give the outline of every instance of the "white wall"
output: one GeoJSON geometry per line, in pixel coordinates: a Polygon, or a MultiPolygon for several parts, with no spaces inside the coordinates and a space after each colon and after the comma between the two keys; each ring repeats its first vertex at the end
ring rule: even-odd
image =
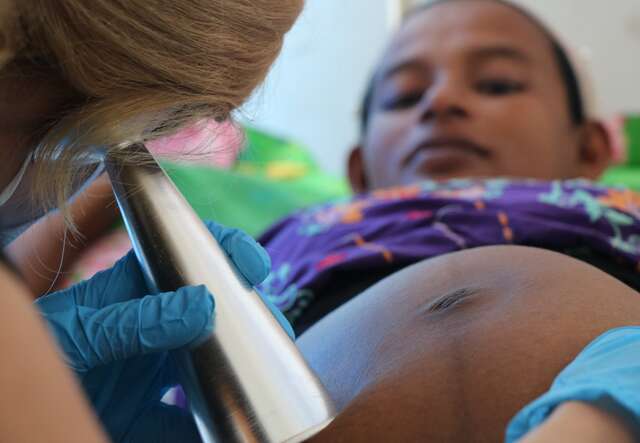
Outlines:
{"type": "MultiPolygon", "coordinates": [[[[255,125],[300,141],[309,146],[322,168],[342,175],[347,149],[357,138],[357,111],[366,81],[390,34],[391,22],[397,18],[398,6],[408,0],[307,0],[305,11],[287,39],[283,53],[265,85],[245,109],[244,114],[255,125]]],[[[591,55],[591,67],[601,110],[608,114],[620,111],[640,111],[640,0],[515,0],[535,11],[574,46],[589,48],[591,55]]]]}
{"type": "Polygon", "coordinates": [[[521,4],[537,13],[559,34],[574,47],[583,48],[590,54],[588,66],[592,77],[600,110],[605,114],[623,111],[640,111],[640,0],[516,0],[521,4]]]}
{"type": "Polygon", "coordinates": [[[389,35],[391,11],[386,0],[306,0],[305,9],[298,22],[287,38],[283,52],[266,83],[257,93],[256,97],[245,107],[242,114],[252,124],[295,139],[310,147],[320,165],[326,170],[342,174],[347,150],[357,137],[357,113],[361,96],[372,67],[381,53],[389,35]]]}

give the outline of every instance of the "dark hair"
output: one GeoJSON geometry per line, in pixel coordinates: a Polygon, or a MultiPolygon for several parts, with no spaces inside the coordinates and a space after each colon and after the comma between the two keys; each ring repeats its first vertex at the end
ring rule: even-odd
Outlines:
{"type": "MultiPolygon", "coordinates": [[[[537,27],[538,27],[550,42],[553,55],[556,60],[562,78],[566,88],[568,104],[571,117],[574,124],[578,125],[584,123],[586,119],[586,113],[579,79],[566,51],[558,40],[553,34],[542,22],[527,11],[517,5],[501,0],[484,0],[504,5],[516,11],[526,18],[537,27]]],[[[377,72],[370,79],[361,105],[360,114],[360,126],[361,134],[365,134],[369,122],[371,107],[377,79],[377,72]]],[[[419,12],[426,10],[438,4],[455,1],[456,0],[433,0],[432,2],[415,7],[405,16],[405,20],[419,12]]]]}

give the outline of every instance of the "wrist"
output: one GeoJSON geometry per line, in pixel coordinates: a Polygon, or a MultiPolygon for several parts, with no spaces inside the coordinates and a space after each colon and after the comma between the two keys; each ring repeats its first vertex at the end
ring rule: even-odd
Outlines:
{"type": "Polygon", "coordinates": [[[578,401],[565,403],[556,408],[547,421],[531,432],[520,441],[524,443],[536,443],[561,441],[569,443],[574,442],[580,442],[584,443],[605,441],[613,443],[630,443],[634,441],[631,434],[620,419],[612,414],[605,412],[594,406],[578,401]]]}

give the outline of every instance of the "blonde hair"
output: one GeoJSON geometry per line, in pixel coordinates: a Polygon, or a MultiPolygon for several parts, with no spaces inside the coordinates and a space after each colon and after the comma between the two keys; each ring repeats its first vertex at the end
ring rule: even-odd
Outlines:
{"type": "Polygon", "coordinates": [[[63,205],[69,194],[75,171],[74,162],[87,157],[96,146],[109,150],[123,162],[142,160],[127,154],[124,143],[143,142],[171,133],[188,124],[208,118],[224,121],[251,93],[262,80],[281,49],[284,34],[289,30],[302,7],[302,0],[0,0],[0,24],[2,28],[0,62],[19,63],[41,69],[61,79],[77,92],[80,99],[71,105],[44,130],[38,146],[38,178],[34,193],[45,204],[63,205]],[[56,194],[52,202],[52,188],[56,194]]]}

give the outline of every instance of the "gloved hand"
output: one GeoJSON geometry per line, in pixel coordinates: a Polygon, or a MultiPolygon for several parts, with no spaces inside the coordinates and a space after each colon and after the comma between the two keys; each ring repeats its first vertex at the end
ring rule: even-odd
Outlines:
{"type": "MultiPolygon", "coordinates": [[[[89,398],[114,442],[201,442],[191,414],[179,408],[162,404],[160,400],[168,388],[178,383],[176,369],[167,351],[193,344],[211,331],[214,299],[204,286],[182,288],[175,292],[144,296],[148,290],[134,253],[130,252],[112,268],[68,289],[39,299],[36,303],[55,335],[70,365],[76,372],[89,398]]],[[[260,283],[269,273],[270,260],[266,252],[249,236],[235,229],[229,229],[210,223],[208,227],[251,286],[260,283]]],[[[292,338],[293,331],[283,315],[269,303],[271,310],[292,338]]]]}
{"type": "Polygon", "coordinates": [[[587,346],[557,377],[549,390],[539,398],[527,406],[516,415],[509,424],[506,435],[506,443],[516,442],[545,421],[557,406],[569,401],[577,401],[584,402],[617,416],[632,434],[635,441],[639,441],[640,432],[640,327],[623,327],[608,331],[587,346]]]}

